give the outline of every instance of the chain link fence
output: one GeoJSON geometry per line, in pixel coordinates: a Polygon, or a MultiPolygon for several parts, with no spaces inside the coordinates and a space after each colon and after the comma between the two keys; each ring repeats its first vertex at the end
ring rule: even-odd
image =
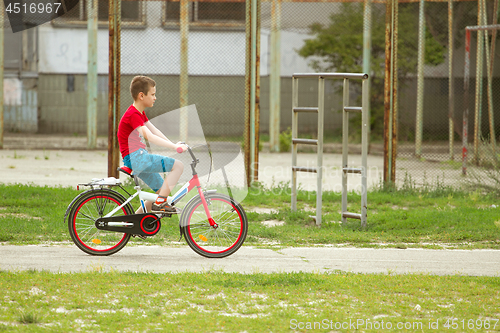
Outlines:
{"type": "MultiPolygon", "coordinates": [[[[496,167],[498,151],[492,148],[492,138],[498,137],[498,106],[500,102],[499,83],[498,48],[491,50],[496,41],[492,31],[487,32],[486,43],[483,35],[477,43],[477,32],[472,32],[470,52],[470,87],[468,92],[467,161],[467,177],[463,176],[463,116],[465,108],[464,74],[465,60],[465,31],[467,26],[496,24],[499,11],[494,1],[453,1],[399,2],[397,9],[397,35],[398,45],[397,68],[397,141],[396,182],[400,185],[407,181],[414,185],[461,185],[465,181],[493,182],[488,171],[496,167]],[[418,72],[419,53],[423,51],[423,72],[418,72]],[[494,64],[489,82],[487,60],[494,64]],[[480,4],[482,9],[483,16],[478,18],[480,4]],[[417,15],[423,3],[422,16],[417,15]],[[493,93],[489,100],[488,89],[493,93]],[[423,78],[419,84],[419,76],[423,78]]],[[[363,72],[363,25],[367,21],[364,2],[282,2],[279,20],[281,24],[281,71],[282,79],[280,132],[291,126],[291,73],[296,72],[363,72]]],[[[386,3],[376,2],[371,4],[371,57],[370,61],[371,89],[371,136],[370,155],[383,156],[384,124],[385,32],[387,8],[386,3]]],[[[340,154],[338,143],[341,139],[341,83],[330,81],[325,90],[325,148],[340,154]]],[[[317,82],[301,82],[300,106],[317,106],[317,82]]],[[[316,116],[299,116],[299,133],[301,137],[315,138],[317,123],[316,116]]],[[[273,15],[272,2],[264,2],[262,18],[263,34],[272,29],[273,15]]],[[[350,143],[359,143],[359,116],[351,116],[350,143]]],[[[262,97],[262,131],[270,128],[266,118],[267,95],[262,97]]],[[[351,101],[360,106],[361,88],[351,87],[351,101]]]]}
{"type": "Polygon", "coordinates": [[[122,1],[123,5],[130,2],[140,4],[146,16],[145,26],[140,29],[122,29],[121,64],[121,102],[123,113],[132,100],[129,91],[129,84],[134,75],[148,75],[157,82],[157,98],[154,108],[148,111],[151,118],[180,107],[182,102],[186,105],[196,104],[206,138],[217,141],[221,137],[231,141],[239,141],[243,140],[244,120],[245,32],[245,3],[190,2],[188,11],[189,31],[187,38],[187,57],[183,57],[181,47],[180,2],[152,1],[122,1]],[[181,72],[184,65],[187,70],[188,79],[181,88],[181,72]]]}
{"type": "MultiPolygon", "coordinates": [[[[121,33],[121,94],[120,101],[122,114],[133,101],[129,91],[129,84],[135,75],[147,75],[156,81],[156,101],[154,107],[146,110],[149,119],[160,129],[174,129],[169,122],[174,122],[178,129],[164,131],[165,135],[174,142],[185,141],[191,145],[200,145],[200,134],[204,135],[204,141],[210,145],[212,155],[210,160],[204,151],[199,150],[201,163],[213,160],[210,178],[211,183],[223,183],[227,181],[221,175],[217,181],[217,169],[236,163],[238,167],[233,166],[224,171],[231,180],[231,185],[244,185],[234,181],[236,173],[241,180],[245,178],[242,155],[235,157],[242,147],[245,121],[245,57],[246,49],[245,2],[212,2],[122,1],[122,4],[135,3],[139,5],[145,18],[143,27],[136,29],[123,27],[121,33]],[[198,117],[200,126],[195,126],[201,133],[194,134],[194,128],[182,129],[182,107],[186,107],[187,125],[199,122],[193,118],[198,117]],[[161,123],[154,122],[161,119],[161,123]]],[[[191,179],[190,157],[187,153],[174,157],[183,161],[185,166],[181,182],[191,179]]]]}
{"type": "MultiPolygon", "coordinates": [[[[457,186],[476,172],[484,182],[491,181],[487,171],[496,170],[497,165],[499,130],[500,80],[499,51],[495,30],[470,32],[469,90],[464,92],[466,26],[497,24],[499,2],[492,0],[471,1],[407,1],[398,3],[397,112],[397,145],[396,176],[399,184],[410,178],[417,184],[440,182],[457,186]],[[467,133],[467,177],[463,176],[463,132],[467,133]],[[419,74],[419,53],[423,45],[425,50],[423,73],[419,74]],[[463,127],[463,113],[469,109],[466,132],[463,127]]],[[[132,102],[128,85],[135,75],[148,75],[157,82],[157,102],[147,115],[152,118],[185,105],[196,105],[205,136],[209,142],[233,142],[243,146],[250,146],[245,137],[245,111],[248,88],[245,76],[248,69],[247,41],[250,31],[247,18],[248,4],[243,1],[121,1],[122,22],[121,39],[121,74],[120,111],[122,115],[132,102]],[[187,34],[182,22],[187,22],[187,34]]],[[[286,132],[292,122],[292,74],[302,72],[363,72],[364,28],[368,22],[365,2],[309,2],[268,0],[260,4],[260,51],[259,66],[260,78],[258,99],[260,140],[264,151],[274,151],[273,134],[286,132]],[[278,120],[274,111],[278,100],[278,120]],[[277,75],[279,84],[274,81],[272,75],[277,75]]],[[[38,112],[34,127],[40,132],[85,133],[86,55],[87,46],[77,41],[86,38],[86,0],[81,0],[69,13],[37,28],[28,34],[6,37],[6,70],[21,73],[28,70],[39,73],[28,78],[39,83],[29,85],[30,92],[36,88],[38,112]],[[38,52],[33,61],[22,52],[34,53],[31,48],[37,46],[38,52]],[[9,44],[21,50],[14,54],[9,44]]],[[[371,3],[370,35],[371,133],[370,155],[382,158],[384,143],[384,93],[387,4],[381,1],[371,3]]],[[[342,103],[341,82],[325,81],[325,152],[341,153],[342,103]]],[[[107,135],[107,29],[108,1],[99,0],[98,134],[107,135]]],[[[303,106],[317,106],[317,81],[304,79],[300,84],[299,104],[303,106]]],[[[299,115],[299,135],[304,138],[316,138],[317,116],[299,115]]],[[[353,114],[351,118],[350,140],[353,154],[359,153],[360,131],[356,130],[361,118],[353,114]]],[[[353,81],[350,100],[357,106],[361,103],[361,88],[353,81]]],[[[11,118],[24,112],[17,101],[16,108],[6,118],[6,129],[11,118]]],[[[11,85],[28,88],[26,75],[11,85]]]]}

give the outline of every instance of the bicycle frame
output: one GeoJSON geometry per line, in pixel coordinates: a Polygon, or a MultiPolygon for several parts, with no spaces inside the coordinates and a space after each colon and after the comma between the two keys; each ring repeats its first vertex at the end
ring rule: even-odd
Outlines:
{"type": "MultiPolygon", "coordinates": [[[[187,149],[193,158],[193,162],[191,164],[193,175],[192,179],[182,186],[174,195],[167,198],[167,202],[172,205],[178,202],[194,188],[197,187],[209,223],[213,228],[217,228],[218,226],[213,219],[210,213],[207,202],[198,177],[197,173],[195,169],[196,165],[199,161],[194,156],[190,148],[187,149]]],[[[138,185],[134,187],[137,192],[129,197],[123,204],[117,207],[103,217],[105,218],[113,216],[116,212],[132,201],[135,197],[139,196],[143,212],[147,212],[145,204],[145,200],[154,201],[158,198],[158,194],[144,191],[138,185]]],[[[210,190],[206,193],[212,193],[217,190],[210,190]]]]}
{"type": "MultiPolygon", "coordinates": [[[[94,178],[90,183],[78,184],[77,189],[81,186],[87,186],[92,188],[77,195],[68,206],[64,219],[68,223],[68,227],[71,238],[78,248],[87,254],[104,256],[113,254],[121,250],[133,236],[143,239],[155,235],[161,230],[161,219],[179,213],[179,230],[181,235],[194,252],[208,258],[221,258],[231,255],[239,249],[245,240],[248,230],[248,219],[241,205],[230,196],[218,193],[216,189],[210,190],[202,189],[201,180],[196,171],[196,165],[200,162],[194,155],[190,147],[187,148],[193,159],[191,165],[193,173],[192,178],[171,196],[166,199],[172,205],[177,204],[192,190],[196,188],[198,195],[194,192],[182,210],[174,213],[161,210],[149,212],[135,213],[131,203],[135,198],[139,198],[142,209],[146,207],[145,202],[155,201],[159,195],[141,189],[139,181],[140,174],[135,173],[129,168],[119,168],[119,170],[131,176],[135,182],[134,192],[122,187],[120,180],[113,177],[98,179],[94,178]],[[122,191],[113,190],[112,187],[119,187],[122,191]]],[[[180,149],[186,149],[180,146],[177,151],[181,153],[180,149]]]]}

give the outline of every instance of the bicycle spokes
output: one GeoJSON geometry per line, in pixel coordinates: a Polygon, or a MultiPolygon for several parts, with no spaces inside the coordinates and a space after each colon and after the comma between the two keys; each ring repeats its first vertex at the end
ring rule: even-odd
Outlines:
{"type": "Polygon", "coordinates": [[[239,242],[243,235],[243,219],[240,212],[235,208],[229,200],[225,200],[221,198],[212,198],[209,208],[212,219],[208,219],[204,208],[201,202],[193,209],[190,216],[188,228],[188,237],[200,251],[211,253],[223,253],[229,251],[239,242]]]}
{"type": "MultiPolygon", "coordinates": [[[[70,218],[70,227],[72,234],[76,241],[84,249],[94,254],[99,253],[105,253],[113,250],[119,246],[129,238],[126,234],[101,230],[97,228],[95,224],[97,219],[107,214],[122,203],[111,195],[99,193],[99,195],[91,194],[80,202],[75,208],[70,218]]],[[[126,215],[129,213],[123,207],[115,215],[126,215]]]]}

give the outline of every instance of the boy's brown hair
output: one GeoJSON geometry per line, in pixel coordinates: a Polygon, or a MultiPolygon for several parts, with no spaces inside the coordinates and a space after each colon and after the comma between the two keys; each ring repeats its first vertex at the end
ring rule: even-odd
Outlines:
{"type": "Polygon", "coordinates": [[[146,76],[135,76],[132,81],[130,87],[130,91],[134,101],[136,100],[140,92],[145,93],[143,94],[147,95],[151,87],[155,87],[156,84],[154,80],[146,76]]]}

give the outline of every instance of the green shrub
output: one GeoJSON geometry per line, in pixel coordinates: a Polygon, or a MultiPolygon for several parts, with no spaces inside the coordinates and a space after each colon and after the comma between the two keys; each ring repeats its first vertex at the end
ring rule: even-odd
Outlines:
{"type": "Polygon", "coordinates": [[[286,131],[284,131],[281,133],[279,138],[280,142],[280,151],[283,152],[289,152],[291,149],[292,139],[292,135],[290,127],[288,127],[286,131]]]}

